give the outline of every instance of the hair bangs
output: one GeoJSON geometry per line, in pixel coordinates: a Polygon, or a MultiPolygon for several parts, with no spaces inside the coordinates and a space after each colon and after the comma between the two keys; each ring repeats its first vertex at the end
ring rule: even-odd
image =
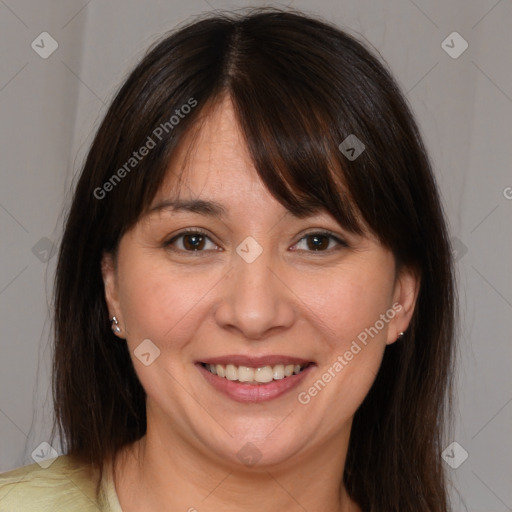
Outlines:
{"type": "MultiPolygon", "coordinates": [[[[258,174],[271,194],[288,210],[297,217],[302,218],[323,210],[327,211],[349,232],[360,234],[364,232],[362,216],[351,195],[344,178],[343,169],[336,153],[337,148],[330,136],[329,121],[321,118],[319,112],[297,98],[293,108],[279,109],[279,97],[265,92],[265,86],[260,86],[256,94],[252,95],[250,90],[234,88],[230,93],[245,141],[258,174]]],[[[287,98],[291,102],[293,92],[287,98]]]]}

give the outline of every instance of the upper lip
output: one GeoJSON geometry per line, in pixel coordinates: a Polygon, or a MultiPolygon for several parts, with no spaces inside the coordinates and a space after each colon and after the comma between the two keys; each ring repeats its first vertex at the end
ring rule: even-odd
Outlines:
{"type": "Polygon", "coordinates": [[[312,362],[312,361],[292,356],[280,355],[249,356],[232,354],[234,355],[228,355],[203,359],[196,362],[201,363],[214,365],[219,364],[223,365],[232,364],[238,366],[245,366],[255,368],[266,366],[274,366],[280,364],[284,364],[305,365],[312,362]]]}

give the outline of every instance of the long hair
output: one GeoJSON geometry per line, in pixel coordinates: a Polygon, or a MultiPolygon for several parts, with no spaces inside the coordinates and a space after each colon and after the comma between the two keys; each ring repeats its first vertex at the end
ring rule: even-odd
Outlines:
{"type": "Polygon", "coordinates": [[[146,432],[145,392],[136,375],[127,348],[111,332],[100,265],[103,252],[115,253],[119,240],[147,209],[161,185],[178,144],[227,93],[232,98],[238,122],[258,174],[271,194],[286,208],[300,217],[319,207],[328,210],[347,231],[362,234],[364,224],[394,255],[398,266],[414,269],[422,279],[412,322],[402,340],[387,346],[377,378],[354,417],[343,479],[348,492],[364,511],[379,512],[443,512],[449,510],[448,489],[441,456],[453,389],[455,302],[452,257],[444,214],[429,159],[410,108],[385,65],[363,43],[331,24],[300,12],[258,8],[243,14],[215,13],[194,20],[156,42],[120,87],[96,134],[75,189],[60,248],[55,285],[54,368],[52,386],[56,415],[53,433],[58,429],[63,449],[70,457],[99,469],[100,479],[106,459],[115,456],[123,447],[141,438],[146,432]],[[364,151],[356,158],[342,149],[349,135],[364,143],[364,151]],[[144,146],[152,146],[146,156],[136,160],[133,152],[144,146]]]}

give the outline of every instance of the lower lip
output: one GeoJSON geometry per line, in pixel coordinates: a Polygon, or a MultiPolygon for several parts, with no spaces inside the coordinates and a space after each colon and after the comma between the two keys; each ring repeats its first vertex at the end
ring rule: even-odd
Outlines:
{"type": "Polygon", "coordinates": [[[198,363],[197,367],[204,377],[214,388],[223,393],[232,399],[239,402],[262,402],[277,398],[297,387],[306,376],[316,365],[310,365],[298,374],[278,380],[274,380],[265,384],[253,384],[241,383],[237,381],[231,381],[227,379],[213,374],[198,363]]]}

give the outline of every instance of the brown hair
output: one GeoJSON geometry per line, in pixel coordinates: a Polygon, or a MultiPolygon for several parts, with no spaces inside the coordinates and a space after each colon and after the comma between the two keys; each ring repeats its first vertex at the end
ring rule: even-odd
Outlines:
{"type": "Polygon", "coordinates": [[[172,155],[185,134],[227,93],[231,98],[257,172],[270,192],[282,205],[297,215],[306,215],[316,209],[326,209],[349,231],[361,233],[365,224],[395,256],[398,265],[416,269],[422,280],[413,318],[403,339],[386,347],[382,364],[372,388],[355,414],[343,478],[349,495],[366,511],[449,511],[446,477],[440,457],[452,399],[455,299],[451,251],[443,212],[429,160],[412,114],[392,76],[369,49],[339,28],[301,12],[259,8],[245,14],[217,13],[194,20],[154,45],[121,86],[98,130],[77,183],[60,248],[55,286],[55,329],[53,391],[58,428],[63,448],[73,458],[103,470],[105,460],[146,433],[145,393],[135,373],[127,348],[111,332],[100,265],[103,252],[114,252],[121,237],[147,209],[164,179],[172,155]],[[349,159],[337,148],[351,133],[364,143],[365,150],[357,159],[349,159]],[[157,144],[132,168],[126,165],[137,149],[148,143],[148,136],[157,144]],[[169,121],[178,108],[197,102],[177,123],[169,121]]]}

